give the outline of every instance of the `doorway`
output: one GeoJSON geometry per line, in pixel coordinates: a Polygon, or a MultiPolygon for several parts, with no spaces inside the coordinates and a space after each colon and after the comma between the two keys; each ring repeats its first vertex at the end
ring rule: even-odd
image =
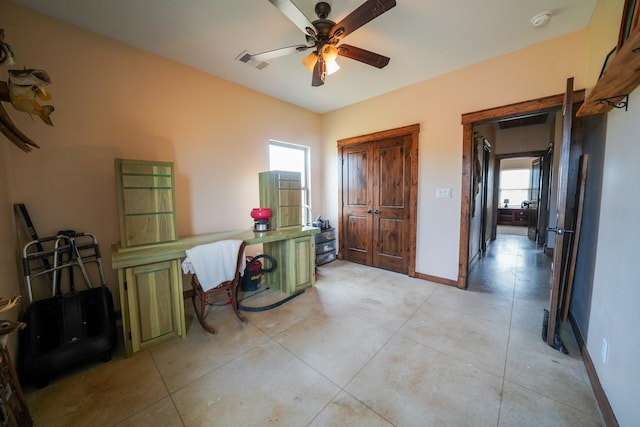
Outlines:
{"type": "MultiPolygon", "coordinates": [[[[493,202],[498,208],[497,218],[492,230],[492,241],[499,234],[526,235],[535,245],[544,247],[546,243],[546,231],[549,213],[549,196],[551,188],[550,172],[552,168],[552,160],[553,144],[549,144],[549,148],[545,151],[534,151],[526,153],[509,153],[496,155],[494,167],[496,176],[495,193],[497,197],[493,202]]],[[[555,118],[551,118],[549,126],[553,127],[555,118]]]]}
{"type": "MultiPolygon", "coordinates": [[[[474,192],[473,156],[474,134],[474,128],[481,125],[500,121],[519,120],[529,117],[561,110],[563,105],[564,93],[551,96],[462,115],[463,135],[463,144],[461,202],[461,211],[459,269],[457,287],[463,289],[467,289],[468,275],[472,260],[470,250],[471,223],[474,192]]],[[[488,206],[494,210],[488,214],[492,216],[492,224],[497,224],[497,216],[498,196],[495,190],[495,179],[494,184],[494,203],[488,206]]],[[[574,93],[574,103],[583,102],[585,91],[581,90],[574,93]]],[[[517,154],[536,156],[540,151],[524,151],[517,154]]],[[[491,180],[492,173],[490,171],[486,179],[491,180]]],[[[493,238],[496,233],[492,233],[493,238]]],[[[495,167],[493,172],[495,176],[495,167]]]]}

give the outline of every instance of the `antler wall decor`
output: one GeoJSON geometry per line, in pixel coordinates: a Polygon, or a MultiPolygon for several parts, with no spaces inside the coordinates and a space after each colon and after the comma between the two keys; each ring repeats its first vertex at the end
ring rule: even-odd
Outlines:
{"type": "MultiPolygon", "coordinates": [[[[40,105],[37,100],[51,100],[51,96],[45,88],[52,82],[45,70],[26,69],[20,70],[8,70],[8,81],[0,81],[0,101],[8,102],[17,110],[40,117],[44,123],[53,126],[50,115],[54,110],[52,105],[40,105]]],[[[34,148],[41,148],[37,144],[17,128],[0,102],[0,130],[8,139],[25,152],[29,152],[34,148]]],[[[14,62],[15,55],[10,45],[4,41],[4,30],[0,28],[0,66],[7,65],[11,66],[14,62]]]]}
{"type": "MultiPolygon", "coordinates": [[[[8,334],[26,327],[26,323],[22,322],[17,322],[9,320],[4,319],[0,319],[0,347],[5,348],[7,342],[8,334]]],[[[21,295],[14,295],[13,297],[7,298],[3,296],[0,297],[0,313],[11,309],[16,306],[21,298],[21,295]]]]}

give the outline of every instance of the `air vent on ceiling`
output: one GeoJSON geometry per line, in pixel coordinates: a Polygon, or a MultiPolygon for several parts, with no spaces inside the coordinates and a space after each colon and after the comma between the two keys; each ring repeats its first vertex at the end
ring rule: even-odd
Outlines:
{"type": "Polygon", "coordinates": [[[546,113],[544,114],[540,114],[514,118],[500,121],[498,123],[499,129],[507,129],[520,127],[533,125],[537,125],[546,123],[547,118],[548,114],[546,113]]]}
{"type": "Polygon", "coordinates": [[[261,70],[265,68],[270,64],[264,61],[258,61],[252,58],[251,53],[250,55],[247,51],[243,51],[241,54],[236,57],[236,61],[237,60],[244,63],[249,65],[259,70],[261,70]]]}

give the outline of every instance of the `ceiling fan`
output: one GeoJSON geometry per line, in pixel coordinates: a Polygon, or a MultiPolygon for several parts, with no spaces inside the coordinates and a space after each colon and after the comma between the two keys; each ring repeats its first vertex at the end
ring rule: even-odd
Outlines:
{"type": "Polygon", "coordinates": [[[268,0],[276,7],[305,34],[307,43],[282,48],[260,53],[254,55],[246,54],[239,58],[242,62],[257,61],[265,61],[282,56],[311,49],[315,49],[302,61],[312,73],[312,86],[320,86],[324,84],[326,75],[330,74],[339,67],[335,62],[336,57],[340,56],[356,60],[378,68],[384,68],[391,58],[353,46],[339,43],[351,33],[395,6],[396,0],[367,0],[337,24],[328,18],[332,8],[327,2],[321,1],[316,4],[315,9],[318,19],[311,22],[291,0],[268,0]]]}

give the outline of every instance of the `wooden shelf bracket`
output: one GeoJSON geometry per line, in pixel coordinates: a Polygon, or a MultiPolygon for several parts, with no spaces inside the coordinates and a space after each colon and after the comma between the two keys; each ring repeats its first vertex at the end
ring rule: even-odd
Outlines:
{"type": "Polygon", "coordinates": [[[608,98],[598,99],[597,102],[601,104],[605,104],[612,108],[620,109],[624,108],[626,112],[628,109],[628,94],[622,95],[608,98]]]}

